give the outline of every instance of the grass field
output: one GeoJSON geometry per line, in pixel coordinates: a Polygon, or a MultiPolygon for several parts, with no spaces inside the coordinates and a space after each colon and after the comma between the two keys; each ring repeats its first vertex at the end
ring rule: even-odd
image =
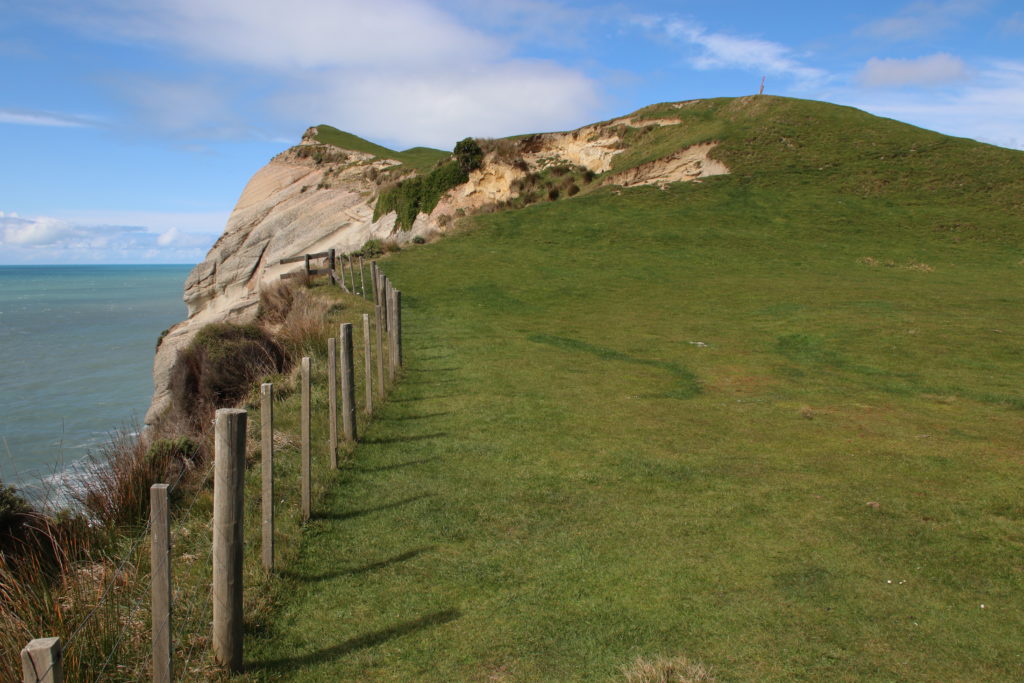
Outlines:
{"type": "MultiPolygon", "coordinates": [[[[473,230],[389,257],[382,265],[403,292],[407,367],[403,381],[380,411],[304,534],[302,554],[286,574],[291,593],[269,624],[248,634],[245,678],[297,680],[614,680],[634,659],[684,656],[713,667],[719,681],[1020,680],[1024,675],[1020,638],[1024,625],[1024,475],[1020,373],[1024,327],[1020,220],[1003,189],[961,193],[875,185],[857,168],[835,184],[819,182],[801,168],[759,176],[736,155],[737,173],[695,184],[625,190],[607,187],[576,198],[477,218],[473,230]]],[[[1024,167],[1020,154],[995,150],[1004,175],[1024,167]]]]}
{"type": "Polygon", "coordinates": [[[424,174],[428,172],[438,161],[449,158],[451,153],[427,147],[415,147],[399,152],[368,141],[355,135],[324,124],[319,124],[318,129],[317,141],[346,149],[369,153],[381,158],[394,159],[424,174]]]}

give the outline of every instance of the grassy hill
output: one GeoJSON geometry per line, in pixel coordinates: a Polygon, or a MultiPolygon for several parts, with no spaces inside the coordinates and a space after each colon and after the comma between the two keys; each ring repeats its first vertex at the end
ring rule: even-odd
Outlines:
{"type": "Polygon", "coordinates": [[[322,143],[336,146],[340,148],[369,153],[381,158],[398,160],[403,164],[424,173],[434,166],[438,161],[448,158],[451,153],[427,147],[416,147],[400,152],[395,151],[364,139],[353,134],[346,132],[325,124],[317,125],[318,133],[315,140],[322,143]]]}
{"type": "Polygon", "coordinates": [[[1021,456],[1024,235],[1024,154],[941,135],[832,104],[757,96],[648,107],[637,117],[680,117],[684,125],[633,130],[616,170],[710,139],[733,174],[661,189],[601,187],[569,199],[473,218],[469,230],[389,257],[381,264],[404,294],[407,368],[404,380],[380,411],[305,534],[302,558],[289,570],[290,596],[271,625],[247,640],[247,677],[301,680],[610,680],[639,658],[687,657],[713,667],[718,681],[867,680],[1017,680],[1024,676],[1019,644],[1024,624],[1024,463],[1021,456]]]}

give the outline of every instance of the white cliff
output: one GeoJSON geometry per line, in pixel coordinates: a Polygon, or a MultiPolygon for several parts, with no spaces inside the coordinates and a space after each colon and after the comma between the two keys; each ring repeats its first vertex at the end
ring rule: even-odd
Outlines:
{"type": "MultiPolygon", "coordinates": [[[[614,157],[624,150],[620,134],[623,129],[680,124],[677,119],[639,120],[627,117],[566,132],[538,134],[515,141],[499,141],[501,146],[485,156],[482,167],[469,173],[469,181],[449,191],[430,214],[420,214],[409,231],[398,230],[394,212],[373,220],[374,205],[382,187],[413,173],[397,161],[316,142],[317,129],[307,130],[301,145],[280,153],[250,179],[229,218],[223,234],[185,281],[184,299],[188,307],[188,318],[169,329],[158,348],[154,362],[154,397],[144,422],[153,426],[170,406],[169,378],[178,351],[186,346],[200,328],[211,322],[249,322],[256,316],[260,288],[279,280],[281,273],[296,269],[296,264],[281,265],[282,259],[334,248],[341,254],[359,250],[369,239],[409,242],[415,237],[441,233],[453,226],[454,217],[506,202],[518,196],[517,181],[551,166],[567,164],[599,174],[612,170],[614,157]]],[[[609,174],[603,182],[632,185],[685,181],[728,172],[724,165],[707,157],[714,144],[707,142],[633,169],[609,174]]]]}

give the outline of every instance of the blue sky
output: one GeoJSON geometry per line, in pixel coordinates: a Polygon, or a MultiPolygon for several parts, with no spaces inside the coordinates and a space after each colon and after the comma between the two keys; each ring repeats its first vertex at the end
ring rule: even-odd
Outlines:
{"type": "Polygon", "coordinates": [[[548,0],[450,1],[248,0],[0,0],[0,150],[0,264],[198,262],[218,235],[248,178],[277,152],[297,142],[306,126],[325,122],[397,149],[425,145],[450,149],[458,138],[566,129],[619,115],[656,102],[754,93],[766,75],[766,93],[842,103],[946,133],[1024,150],[1024,7],[1019,0],[923,0],[911,2],[678,1],[613,3],[548,0]]]}

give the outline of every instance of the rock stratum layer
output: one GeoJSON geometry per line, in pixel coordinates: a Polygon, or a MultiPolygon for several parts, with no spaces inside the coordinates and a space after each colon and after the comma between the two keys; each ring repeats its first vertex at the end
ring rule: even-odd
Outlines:
{"type": "Polygon", "coordinates": [[[614,172],[614,158],[629,147],[623,142],[627,132],[679,125],[677,119],[642,119],[633,115],[567,132],[537,134],[514,140],[493,141],[481,167],[469,173],[469,181],[448,191],[429,214],[420,213],[409,230],[399,230],[393,211],[374,220],[374,204],[382,189],[417,173],[397,160],[319,142],[317,128],[307,129],[301,144],[277,155],[250,179],[232,212],[223,233],[200,264],[195,267],[186,280],[183,298],[188,307],[188,318],[169,329],[158,347],[154,363],[154,396],[145,420],[147,426],[157,423],[170,406],[170,374],[177,355],[204,325],[216,322],[249,322],[256,317],[260,288],[279,280],[282,273],[296,269],[296,264],[281,265],[280,260],[334,248],[341,254],[359,250],[368,240],[407,242],[418,236],[427,238],[447,231],[457,217],[502,206],[519,196],[526,178],[556,166],[569,165],[599,176],[597,182],[633,186],[688,181],[729,172],[725,165],[707,156],[716,143],[704,143],[677,150],[665,157],[614,172]]]}

